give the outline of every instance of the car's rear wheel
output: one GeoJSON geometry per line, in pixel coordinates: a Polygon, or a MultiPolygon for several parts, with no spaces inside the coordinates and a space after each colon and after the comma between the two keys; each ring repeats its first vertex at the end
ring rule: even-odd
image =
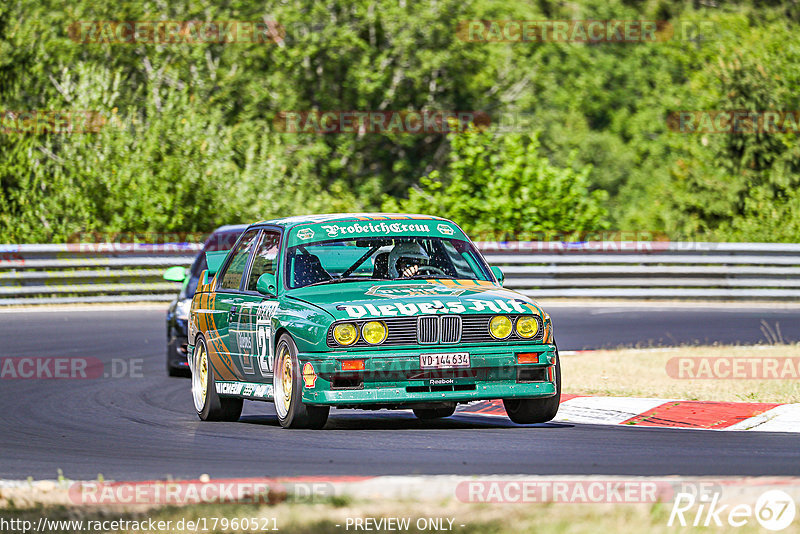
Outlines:
{"type": "Polygon", "coordinates": [[[238,398],[220,397],[216,392],[213,371],[210,365],[206,340],[201,334],[196,341],[193,355],[192,392],[195,408],[200,419],[206,421],[237,421],[241,415],[243,404],[243,399],[238,398]]]}
{"type": "Polygon", "coordinates": [[[430,420],[444,418],[451,416],[454,414],[456,407],[456,403],[447,403],[449,404],[434,408],[421,408],[413,409],[413,412],[416,417],[421,420],[430,420]]]}
{"type": "Polygon", "coordinates": [[[503,403],[508,416],[513,422],[520,424],[526,424],[543,423],[552,420],[556,415],[559,408],[561,392],[561,376],[560,361],[557,347],[555,353],[555,372],[556,394],[551,397],[540,399],[504,399],[503,403]]]}
{"type": "Polygon", "coordinates": [[[302,428],[321,429],[326,425],[330,407],[306,405],[302,401],[302,390],[304,382],[301,375],[296,345],[289,335],[285,334],[279,338],[276,348],[273,377],[274,400],[279,422],[283,428],[302,428]]]}

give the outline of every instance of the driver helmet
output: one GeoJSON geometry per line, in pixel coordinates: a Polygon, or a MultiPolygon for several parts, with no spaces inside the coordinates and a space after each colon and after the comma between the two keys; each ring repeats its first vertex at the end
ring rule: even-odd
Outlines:
{"type": "Polygon", "coordinates": [[[429,256],[422,246],[418,243],[414,242],[406,242],[396,245],[390,253],[388,259],[389,269],[389,273],[392,278],[400,278],[400,272],[410,265],[416,264],[420,264],[424,261],[429,260],[429,256]]]}

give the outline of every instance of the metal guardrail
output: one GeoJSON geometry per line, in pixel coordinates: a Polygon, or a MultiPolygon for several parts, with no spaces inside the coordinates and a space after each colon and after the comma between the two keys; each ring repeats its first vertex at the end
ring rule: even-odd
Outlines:
{"type": "Polygon", "coordinates": [[[696,299],[750,299],[783,300],[800,299],[800,244],[762,243],[664,242],[600,241],[575,243],[545,242],[482,242],[476,243],[489,262],[502,268],[506,276],[505,286],[536,298],[565,298],[696,299]]]}
{"type": "MultiPolygon", "coordinates": [[[[604,241],[573,243],[551,242],[476,242],[490,264],[501,266],[506,276],[505,286],[536,298],[725,299],[756,299],[783,300],[800,299],[800,244],[677,242],[604,241]]],[[[175,265],[189,266],[202,244],[146,245],[102,244],[0,245],[0,305],[43,303],[137,302],[146,301],[166,302],[174,298],[179,285],[162,279],[163,269],[175,265]]]]}
{"type": "Polygon", "coordinates": [[[165,269],[171,266],[189,266],[202,248],[202,244],[192,243],[151,245],[147,244],[100,243],[86,244],[0,245],[0,305],[92,303],[103,302],[167,302],[176,296],[179,284],[165,281],[162,277],[165,269]]]}

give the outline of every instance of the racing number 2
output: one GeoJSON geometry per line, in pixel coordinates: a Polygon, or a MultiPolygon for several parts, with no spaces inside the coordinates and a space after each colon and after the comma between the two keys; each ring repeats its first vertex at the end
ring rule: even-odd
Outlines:
{"type": "Polygon", "coordinates": [[[272,345],[272,337],[269,325],[259,325],[257,332],[257,342],[259,354],[259,363],[262,373],[272,373],[272,350],[270,350],[272,345]]]}
{"type": "Polygon", "coordinates": [[[272,317],[277,307],[277,302],[262,302],[259,306],[256,315],[256,337],[258,352],[259,367],[263,376],[273,372],[273,361],[274,354],[273,339],[271,324],[272,317]]]}

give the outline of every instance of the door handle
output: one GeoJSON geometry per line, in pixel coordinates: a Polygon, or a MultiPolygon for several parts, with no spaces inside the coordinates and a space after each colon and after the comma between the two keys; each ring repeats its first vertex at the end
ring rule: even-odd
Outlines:
{"type": "Polygon", "coordinates": [[[240,310],[240,305],[245,301],[239,298],[235,298],[230,301],[230,306],[228,314],[229,318],[233,318],[240,310]]]}

